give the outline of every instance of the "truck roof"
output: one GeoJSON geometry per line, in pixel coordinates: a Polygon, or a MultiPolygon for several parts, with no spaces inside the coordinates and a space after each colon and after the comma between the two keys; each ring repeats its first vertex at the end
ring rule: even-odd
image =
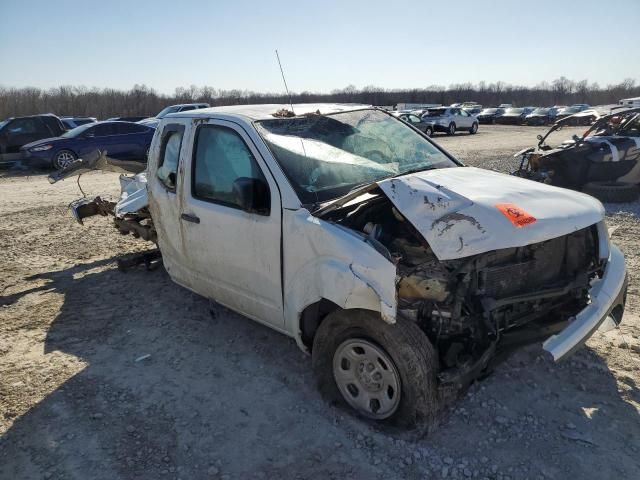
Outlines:
{"type": "MultiPolygon", "coordinates": [[[[218,114],[233,115],[242,116],[252,120],[263,120],[277,118],[273,115],[280,110],[291,110],[291,104],[259,104],[257,105],[241,105],[214,107],[170,114],[166,117],[185,117],[189,118],[200,117],[214,117],[218,114]]],[[[296,115],[301,115],[318,112],[324,115],[334,113],[357,110],[368,108],[374,108],[370,105],[358,104],[343,104],[316,103],[312,104],[293,104],[293,109],[296,115]]]]}

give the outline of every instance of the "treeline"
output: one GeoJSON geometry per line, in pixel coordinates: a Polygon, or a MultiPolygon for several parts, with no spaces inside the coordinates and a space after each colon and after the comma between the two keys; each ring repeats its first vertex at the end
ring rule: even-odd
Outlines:
{"type": "MultiPolygon", "coordinates": [[[[448,105],[455,102],[474,101],[486,106],[507,103],[524,106],[559,105],[582,103],[596,105],[616,103],[622,98],[640,96],[640,88],[634,79],[626,79],[622,82],[604,87],[584,80],[574,81],[562,77],[551,82],[544,82],[534,87],[516,86],[502,82],[473,84],[469,83],[453,84],[447,87],[436,85],[413,89],[385,89],[369,85],[359,90],[353,85],[326,93],[301,92],[292,94],[292,102],[297,103],[330,102],[347,103],[360,103],[390,106],[400,103],[435,103],[448,105]]],[[[289,99],[285,93],[260,93],[243,90],[222,90],[207,86],[201,87],[177,88],[172,95],[162,94],[144,85],[136,85],[128,91],[106,88],[102,89],[79,86],[63,86],[46,90],[32,87],[14,88],[0,87],[0,118],[50,112],[60,115],[93,116],[102,119],[117,116],[154,115],[167,105],[181,103],[206,102],[214,106],[242,104],[273,103],[288,103],[289,99]]]]}

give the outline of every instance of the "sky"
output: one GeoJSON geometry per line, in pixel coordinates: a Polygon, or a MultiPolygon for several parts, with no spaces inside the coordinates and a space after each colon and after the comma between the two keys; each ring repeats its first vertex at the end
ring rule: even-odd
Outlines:
{"type": "Polygon", "coordinates": [[[575,80],[586,79],[604,86],[630,77],[640,82],[640,55],[637,50],[637,29],[640,22],[640,0],[617,0],[609,2],[586,0],[495,0],[442,2],[401,0],[233,1],[197,0],[0,0],[0,85],[6,87],[78,85],[127,89],[142,83],[164,93],[172,93],[176,87],[193,85],[264,92],[282,92],[284,88],[274,52],[278,48],[290,90],[324,92],[354,84],[358,88],[370,85],[386,88],[417,88],[466,82],[495,81],[531,86],[563,76],[575,80]]]}

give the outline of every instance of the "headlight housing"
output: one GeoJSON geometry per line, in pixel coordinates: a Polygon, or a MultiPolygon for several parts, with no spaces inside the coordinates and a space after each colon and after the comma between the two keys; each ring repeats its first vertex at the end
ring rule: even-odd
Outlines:
{"type": "Polygon", "coordinates": [[[50,150],[52,147],[52,145],[48,144],[47,145],[43,145],[34,147],[29,150],[32,152],[37,152],[50,150]]]}

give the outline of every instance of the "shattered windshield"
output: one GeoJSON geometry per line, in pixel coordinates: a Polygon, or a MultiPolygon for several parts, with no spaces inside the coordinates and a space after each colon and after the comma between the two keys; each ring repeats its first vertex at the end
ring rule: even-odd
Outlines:
{"type": "Polygon", "coordinates": [[[303,203],[308,204],[324,202],[341,196],[358,186],[414,170],[453,167],[457,165],[426,138],[405,123],[390,115],[377,110],[367,109],[328,115],[311,115],[289,118],[281,118],[256,122],[256,128],[268,146],[303,203]]]}

